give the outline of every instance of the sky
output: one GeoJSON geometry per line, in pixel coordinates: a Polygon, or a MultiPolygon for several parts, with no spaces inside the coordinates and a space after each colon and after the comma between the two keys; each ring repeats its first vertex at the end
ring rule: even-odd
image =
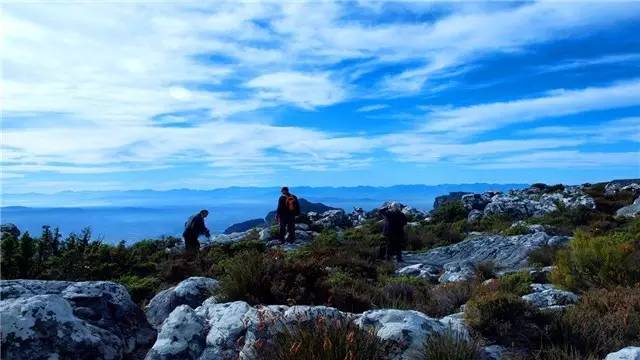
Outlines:
{"type": "Polygon", "coordinates": [[[2,2],[0,55],[3,59],[0,105],[2,110],[1,181],[4,193],[142,189],[211,188],[234,186],[337,186],[458,183],[579,183],[640,176],[640,2],[435,2],[244,2],[48,2],[8,2],[2,2]]]}

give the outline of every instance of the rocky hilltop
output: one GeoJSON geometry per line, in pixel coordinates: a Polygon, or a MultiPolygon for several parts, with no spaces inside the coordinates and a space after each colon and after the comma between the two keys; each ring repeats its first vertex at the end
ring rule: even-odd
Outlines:
{"type": "Polygon", "coordinates": [[[269,218],[247,221],[203,245],[197,260],[184,254],[179,239],[166,238],[125,247],[104,245],[84,233],[63,240],[46,226],[40,238],[32,238],[11,224],[2,225],[3,279],[0,283],[2,359],[306,359],[319,354],[328,359],[577,359],[581,358],[636,359],[640,357],[640,180],[620,180],[607,183],[572,186],[535,184],[527,188],[503,192],[455,193],[436,199],[433,210],[427,213],[392,200],[369,212],[359,209],[349,212],[306,202],[296,224],[296,243],[284,245],[275,239],[276,228],[269,225],[269,218]],[[378,249],[382,242],[380,209],[397,208],[409,218],[403,262],[397,263],[378,259],[378,249]]]}

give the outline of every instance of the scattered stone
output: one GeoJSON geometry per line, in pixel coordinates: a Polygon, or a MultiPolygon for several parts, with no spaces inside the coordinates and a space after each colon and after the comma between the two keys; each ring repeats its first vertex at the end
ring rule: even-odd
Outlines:
{"type": "Polygon", "coordinates": [[[461,242],[451,245],[440,247],[419,253],[408,253],[403,254],[404,259],[403,266],[399,271],[403,271],[408,266],[419,264],[424,265],[405,270],[410,272],[416,269],[431,267],[430,271],[435,272],[439,271],[443,273],[440,278],[440,282],[445,282],[463,280],[472,277],[476,266],[483,263],[491,263],[495,267],[495,271],[499,273],[517,271],[528,267],[528,257],[531,252],[545,246],[557,246],[568,241],[568,237],[553,237],[543,232],[538,232],[531,234],[507,236],[492,234],[483,234],[471,235],[461,242]]]}
{"type": "Polygon", "coordinates": [[[359,327],[366,329],[373,329],[378,337],[394,345],[389,348],[391,358],[398,359],[416,359],[420,354],[423,348],[425,338],[432,334],[441,334],[449,328],[449,323],[436,320],[416,311],[407,310],[386,309],[367,311],[357,318],[356,323],[359,327]]]}
{"type": "Polygon", "coordinates": [[[549,284],[530,284],[533,293],[522,296],[522,299],[541,309],[550,308],[550,307],[559,308],[574,304],[578,302],[578,296],[572,292],[560,290],[549,284]]]}
{"type": "Polygon", "coordinates": [[[467,217],[467,221],[470,223],[475,223],[479,221],[482,217],[483,216],[483,212],[480,210],[474,209],[470,211],[467,217]]]}
{"type": "Polygon", "coordinates": [[[632,204],[621,208],[616,211],[616,216],[621,217],[635,217],[639,215],[640,213],[640,195],[632,204]]]}
{"type": "Polygon", "coordinates": [[[441,272],[439,268],[423,264],[415,264],[413,265],[407,266],[397,271],[398,275],[402,275],[413,276],[427,279],[434,282],[437,281],[440,276],[441,272]]]}
{"type": "Polygon", "coordinates": [[[312,225],[320,228],[327,229],[346,228],[351,226],[351,221],[347,215],[345,214],[344,210],[338,209],[340,210],[329,210],[319,214],[315,212],[309,212],[307,215],[312,223],[312,225]]]}
{"type": "Polygon", "coordinates": [[[440,320],[431,318],[417,311],[389,309],[368,311],[361,314],[344,313],[334,308],[322,306],[291,306],[277,305],[253,307],[242,301],[227,303],[216,303],[214,299],[208,299],[200,306],[194,310],[186,305],[178,306],[163,323],[157,340],[146,360],[191,359],[253,359],[257,351],[256,344],[271,341],[276,334],[292,324],[312,322],[319,318],[353,321],[359,327],[372,330],[381,339],[389,342],[390,359],[413,359],[422,349],[424,341],[429,335],[443,333],[447,328],[467,336],[469,330],[464,324],[462,314],[454,314],[440,320]]]}
{"type": "Polygon", "coordinates": [[[145,360],[169,360],[196,359],[202,352],[205,346],[205,327],[201,317],[199,317],[189,305],[180,305],[172,311],[163,323],[155,343],[145,358],[145,360]]]}
{"type": "Polygon", "coordinates": [[[486,346],[482,348],[481,353],[481,359],[484,360],[499,360],[503,359],[507,352],[507,349],[502,346],[498,345],[489,345],[491,346],[486,346]]]}
{"type": "Polygon", "coordinates": [[[102,281],[76,282],[32,280],[9,280],[0,282],[2,297],[0,301],[0,319],[3,357],[10,359],[40,359],[63,358],[91,359],[95,358],[108,359],[141,359],[156,338],[156,332],[148,323],[143,313],[131,299],[124,286],[111,282],[102,281]]]}
{"type": "Polygon", "coordinates": [[[175,308],[181,305],[188,305],[193,308],[201,305],[203,301],[210,297],[218,288],[219,284],[217,280],[211,278],[201,277],[191,277],[172,287],[164,290],[155,295],[150,301],[145,310],[146,316],[150,324],[157,329],[175,308]]]}
{"type": "Polygon", "coordinates": [[[17,239],[20,236],[21,232],[19,229],[15,224],[11,223],[6,223],[1,225],[0,226],[0,234],[2,234],[3,238],[5,233],[10,235],[17,239]]]}
{"type": "Polygon", "coordinates": [[[611,353],[606,356],[605,360],[640,360],[640,347],[629,346],[631,347],[626,347],[616,352],[611,353]]]}
{"type": "Polygon", "coordinates": [[[445,195],[437,196],[434,201],[433,208],[434,210],[438,208],[447,203],[453,202],[456,201],[460,201],[464,195],[470,194],[472,193],[466,192],[450,192],[449,194],[445,195]]]}
{"type": "Polygon", "coordinates": [[[480,193],[466,194],[461,197],[461,202],[462,200],[463,205],[467,210],[471,211],[475,210],[479,212],[482,212],[486,206],[491,200],[492,196],[496,194],[492,192],[488,192],[486,193],[480,193]]]}

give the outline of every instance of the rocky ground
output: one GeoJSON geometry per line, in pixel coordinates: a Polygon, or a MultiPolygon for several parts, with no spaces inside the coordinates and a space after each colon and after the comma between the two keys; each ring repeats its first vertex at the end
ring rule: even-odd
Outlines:
{"type": "MultiPolygon", "coordinates": [[[[0,304],[2,345],[2,359],[256,359],[265,346],[296,326],[319,321],[340,321],[372,334],[385,345],[386,359],[424,359],[424,344],[442,334],[479,342],[475,356],[480,359],[507,359],[528,349],[509,346],[480,328],[470,314],[480,308],[477,299],[438,316],[429,316],[422,312],[408,309],[380,308],[359,312],[344,311],[328,306],[280,304],[255,305],[245,301],[232,301],[218,294],[225,292],[219,278],[193,275],[154,295],[142,310],[132,299],[125,287],[117,283],[105,281],[76,282],[36,280],[4,280],[0,282],[1,296],[0,304]]],[[[380,208],[398,208],[411,220],[407,228],[426,229],[430,232],[445,224],[450,227],[464,226],[463,238],[452,243],[404,252],[404,261],[396,264],[392,275],[405,282],[422,281],[437,289],[472,283],[477,297],[490,296],[507,283],[507,279],[527,278],[510,296],[516,295],[527,309],[542,314],[563,314],[581,302],[582,290],[571,291],[548,281],[557,267],[531,264],[533,254],[561,251],[571,246],[572,234],[565,231],[561,223],[551,221],[541,224],[531,220],[575,210],[598,211],[619,194],[625,194],[631,201],[611,207],[611,220],[622,224],[640,214],[640,185],[632,180],[604,184],[602,198],[590,195],[591,187],[535,185],[529,188],[505,193],[489,192],[477,194],[457,193],[437,199],[434,211],[424,212],[396,202],[388,202],[371,211],[358,210],[348,213],[340,209],[304,212],[296,224],[296,244],[282,244],[275,237],[275,230],[257,220],[246,223],[252,228],[215,237],[210,244],[203,244],[203,250],[253,241],[261,243],[267,249],[292,253],[302,250],[329,231],[340,237],[343,232],[368,234],[381,223],[380,208]],[[497,232],[473,230],[491,228],[496,219],[512,219],[497,232]],[[439,218],[447,216],[448,207],[457,212],[449,224],[439,218]],[[489,276],[481,275],[482,268],[490,265],[489,276]]],[[[640,335],[636,334],[635,340],[611,350],[606,360],[640,359],[640,335]]],[[[19,230],[9,224],[2,227],[3,236],[20,236],[19,230]]],[[[180,246],[167,248],[167,253],[180,252],[180,246]]],[[[640,308],[631,315],[640,319],[640,308]]]]}

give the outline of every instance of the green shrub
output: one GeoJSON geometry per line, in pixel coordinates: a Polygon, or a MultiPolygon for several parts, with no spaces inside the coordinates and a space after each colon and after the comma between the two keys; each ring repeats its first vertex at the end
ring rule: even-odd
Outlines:
{"type": "Polygon", "coordinates": [[[508,357],[508,360],[600,360],[601,358],[591,354],[586,355],[570,345],[551,345],[531,352],[532,354],[508,357]]]}
{"type": "Polygon", "coordinates": [[[461,305],[465,304],[471,297],[476,287],[478,286],[475,280],[471,280],[467,281],[460,281],[436,285],[430,288],[428,294],[428,301],[424,308],[423,312],[431,316],[440,317],[448,315],[458,311],[461,305]]]}
{"type": "Polygon", "coordinates": [[[603,236],[595,236],[583,231],[577,231],[568,248],[557,252],[557,267],[551,275],[554,282],[573,290],[586,289],[593,287],[612,287],[617,285],[630,286],[640,282],[640,269],[638,265],[640,258],[640,218],[626,227],[603,236]]]}
{"type": "Polygon", "coordinates": [[[584,354],[591,353],[604,357],[607,353],[615,351],[626,346],[640,346],[640,285],[633,288],[618,287],[609,290],[605,289],[590,290],[583,295],[578,304],[568,309],[562,319],[562,327],[564,331],[564,340],[581,350],[584,354]]]}
{"type": "Polygon", "coordinates": [[[465,318],[468,325],[483,335],[494,339],[500,343],[507,345],[514,343],[528,343],[530,338],[540,334],[535,325],[536,310],[530,305],[523,301],[519,296],[509,293],[498,291],[490,291],[477,293],[467,304],[465,310],[465,318]]]}
{"type": "Polygon", "coordinates": [[[506,214],[493,214],[484,216],[476,223],[471,226],[471,230],[478,231],[488,232],[493,233],[502,233],[508,230],[511,226],[514,220],[512,217],[506,214]]]}
{"type": "Polygon", "coordinates": [[[542,246],[531,251],[528,256],[528,261],[529,265],[533,266],[540,267],[550,266],[554,264],[555,255],[558,249],[553,247],[547,246],[542,246]]]}
{"type": "Polygon", "coordinates": [[[134,275],[125,275],[115,281],[124,285],[127,289],[133,301],[140,305],[144,305],[144,303],[153,297],[160,289],[161,281],[154,277],[141,277],[134,275]]]}
{"type": "Polygon", "coordinates": [[[228,301],[233,301],[242,300],[252,304],[258,304],[270,297],[270,290],[271,284],[265,282],[268,278],[268,273],[270,264],[267,263],[268,259],[260,252],[253,250],[245,250],[229,259],[223,261],[222,267],[224,268],[225,273],[220,280],[220,292],[222,297],[228,301]]]}
{"type": "Polygon", "coordinates": [[[438,223],[453,223],[462,220],[466,220],[467,215],[467,211],[464,207],[461,201],[453,201],[446,203],[434,210],[431,215],[432,217],[432,221],[438,223]]]}
{"type": "Polygon", "coordinates": [[[529,233],[529,228],[525,225],[521,224],[517,224],[519,225],[511,226],[501,232],[505,236],[524,235],[529,233]]]}
{"type": "Polygon", "coordinates": [[[499,286],[500,290],[505,292],[514,294],[519,296],[527,294],[531,292],[530,285],[533,281],[532,276],[527,272],[517,272],[504,275],[499,278],[499,286]]]}
{"type": "Polygon", "coordinates": [[[338,319],[319,317],[312,321],[301,321],[281,327],[282,331],[275,335],[271,343],[259,342],[255,346],[257,359],[274,360],[381,360],[386,358],[385,344],[378,338],[373,330],[364,330],[346,319],[338,319]]]}
{"type": "Polygon", "coordinates": [[[605,184],[598,184],[583,188],[583,191],[592,197],[595,201],[597,210],[609,214],[614,214],[620,208],[629,205],[634,201],[635,197],[633,191],[619,191],[613,195],[607,196],[604,195],[604,188],[605,184]]]}
{"type": "Polygon", "coordinates": [[[531,185],[531,188],[536,188],[540,190],[544,193],[550,193],[561,192],[565,189],[564,185],[560,184],[553,185],[549,185],[542,183],[536,183],[531,185]]]}
{"type": "Polygon", "coordinates": [[[560,202],[556,202],[557,210],[543,215],[527,219],[528,223],[546,225],[557,233],[563,235],[570,235],[579,227],[587,226],[591,223],[602,218],[602,214],[600,214],[596,211],[586,207],[568,208],[560,202]]]}
{"type": "Polygon", "coordinates": [[[449,330],[441,334],[436,334],[429,336],[425,342],[424,349],[424,360],[476,360],[481,359],[478,344],[458,332],[449,330]]]}
{"type": "Polygon", "coordinates": [[[482,262],[475,265],[475,273],[477,278],[481,280],[486,280],[491,279],[496,277],[495,266],[495,264],[491,262],[482,262]]]}

